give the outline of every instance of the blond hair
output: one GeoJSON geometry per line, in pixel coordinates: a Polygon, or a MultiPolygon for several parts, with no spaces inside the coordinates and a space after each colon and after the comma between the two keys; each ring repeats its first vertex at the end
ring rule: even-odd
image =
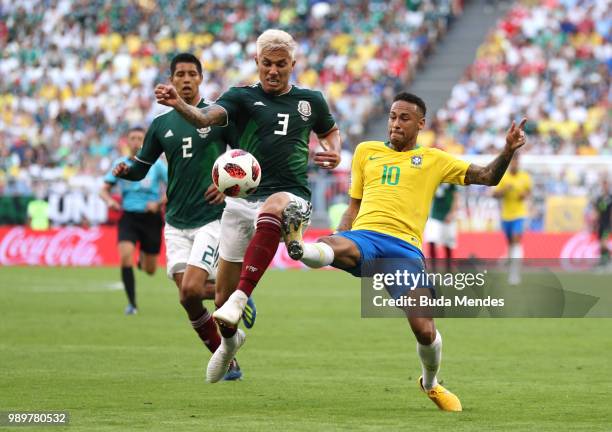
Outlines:
{"type": "Polygon", "coordinates": [[[259,57],[263,51],[276,50],[282,49],[288,52],[292,60],[295,58],[295,53],[297,46],[297,44],[291,35],[284,31],[276,29],[269,29],[264,32],[257,38],[256,45],[257,56],[259,57]]]}

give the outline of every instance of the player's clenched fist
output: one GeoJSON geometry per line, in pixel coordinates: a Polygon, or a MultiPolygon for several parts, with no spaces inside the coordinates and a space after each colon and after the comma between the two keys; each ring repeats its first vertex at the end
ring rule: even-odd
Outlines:
{"type": "Polygon", "coordinates": [[[175,88],[171,85],[162,84],[158,84],[155,88],[155,96],[158,103],[164,105],[168,106],[175,107],[179,100],[179,96],[175,88]]]}
{"type": "Polygon", "coordinates": [[[112,171],[112,175],[120,178],[126,175],[129,171],[129,165],[124,162],[121,162],[115,166],[112,171]]]}

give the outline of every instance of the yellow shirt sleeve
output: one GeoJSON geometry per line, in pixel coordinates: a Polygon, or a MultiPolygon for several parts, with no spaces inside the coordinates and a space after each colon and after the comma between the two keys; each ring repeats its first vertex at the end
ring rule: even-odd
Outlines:
{"type": "Polygon", "coordinates": [[[363,195],[363,162],[364,156],[363,145],[361,144],[357,146],[357,147],[353,156],[351,171],[351,180],[350,184],[349,197],[357,199],[361,199],[363,195]]]}
{"type": "Polygon", "coordinates": [[[438,157],[441,174],[441,182],[461,185],[465,185],[465,175],[470,164],[469,162],[457,158],[446,152],[436,149],[438,153],[438,157]]]}

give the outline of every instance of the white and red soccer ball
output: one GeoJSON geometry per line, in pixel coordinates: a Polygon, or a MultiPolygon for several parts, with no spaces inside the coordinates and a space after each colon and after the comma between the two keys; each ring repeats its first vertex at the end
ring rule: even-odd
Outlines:
{"type": "Polygon", "coordinates": [[[230,197],[244,197],[254,192],[259,184],[261,179],[261,169],[257,160],[249,153],[243,150],[234,149],[226,152],[217,158],[213,166],[212,175],[213,182],[219,191],[230,197]]]}

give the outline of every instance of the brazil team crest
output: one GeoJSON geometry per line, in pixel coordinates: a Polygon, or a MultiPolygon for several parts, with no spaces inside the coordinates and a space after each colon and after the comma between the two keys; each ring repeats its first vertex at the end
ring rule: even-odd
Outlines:
{"type": "Polygon", "coordinates": [[[310,117],[312,113],[311,110],[311,106],[309,102],[308,101],[300,100],[298,103],[298,107],[297,109],[299,114],[300,114],[303,121],[307,121],[309,117],[310,117]]]}
{"type": "Polygon", "coordinates": [[[422,162],[422,156],[413,156],[411,159],[411,163],[412,167],[419,168],[421,168],[422,162]]]}
{"type": "Polygon", "coordinates": [[[196,130],[201,138],[206,138],[211,131],[211,127],[205,127],[207,128],[202,128],[196,129],[196,130]]]}

